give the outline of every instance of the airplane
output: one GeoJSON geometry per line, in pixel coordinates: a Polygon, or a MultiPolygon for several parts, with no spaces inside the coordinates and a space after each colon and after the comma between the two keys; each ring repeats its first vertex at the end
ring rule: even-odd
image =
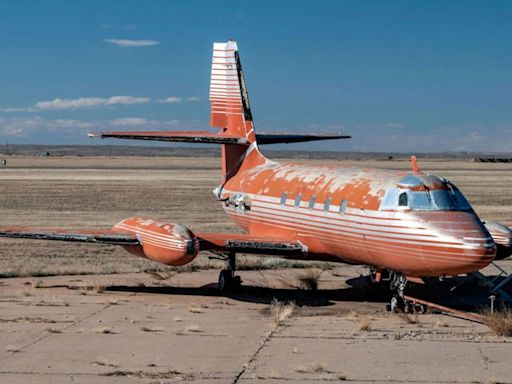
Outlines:
{"type": "Polygon", "coordinates": [[[220,144],[222,156],[222,181],[212,192],[229,217],[244,230],[246,234],[214,233],[196,233],[181,224],[159,222],[149,217],[134,217],[123,220],[108,230],[75,230],[54,228],[0,227],[0,237],[84,242],[119,245],[132,254],[172,266],[184,265],[193,261],[200,251],[214,252],[227,262],[227,267],[219,272],[218,287],[222,292],[240,287],[241,279],[236,273],[236,254],[243,253],[278,256],[291,259],[326,261],[369,266],[374,282],[390,281],[390,288],[396,292],[391,301],[392,310],[405,307],[404,292],[407,282],[422,282],[424,278],[451,276],[478,271],[497,259],[512,255],[512,230],[501,223],[483,223],[459,189],[447,179],[420,171],[415,156],[410,171],[387,170],[348,166],[306,165],[294,162],[279,163],[266,158],[259,150],[260,145],[351,138],[341,134],[326,135],[268,134],[256,133],[237,43],[231,40],[223,43],[214,43],[210,83],[211,125],[219,131],[166,131],[158,132],[134,131],[89,133],[90,137],[178,142],[220,144]]]}

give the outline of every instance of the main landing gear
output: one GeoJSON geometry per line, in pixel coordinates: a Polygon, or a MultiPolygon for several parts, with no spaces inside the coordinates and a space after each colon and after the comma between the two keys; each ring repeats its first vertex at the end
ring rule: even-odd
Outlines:
{"type": "Polygon", "coordinates": [[[223,292],[233,291],[240,288],[242,282],[240,276],[235,275],[236,267],[236,254],[233,252],[231,252],[226,255],[223,255],[223,259],[228,261],[228,268],[220,271],[218,282],[218,289],[223,292]]]}

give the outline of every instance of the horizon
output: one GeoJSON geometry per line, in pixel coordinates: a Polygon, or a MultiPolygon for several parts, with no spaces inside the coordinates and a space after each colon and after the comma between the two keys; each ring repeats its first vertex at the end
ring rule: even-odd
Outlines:
{"type": "Polygon", "coordinates": [[[269,150],[402,153],[470,152],[481,153],[507,153],[512,136],[512,121],[509,102],[512,53],[512,3],[505,1],[486,3],[475,1],[430,2],[322,1],[312,4],[308,2],[264,1],[252,4],[229,1],[219,4],[196,2],[135,2],[33,1],[0,4],[0,35],[2,39],[0,89],[0,140],[11,144],[72,145],[132,145],[127,142],[114,141],[90,143],[86,132],[101,130],[181,130],[209,128],[209,80],[213,42],[236,38],[239,47],[257,132],[322,133],[342,132],[353,136],[350,140],[268,146],[269,150]]]}

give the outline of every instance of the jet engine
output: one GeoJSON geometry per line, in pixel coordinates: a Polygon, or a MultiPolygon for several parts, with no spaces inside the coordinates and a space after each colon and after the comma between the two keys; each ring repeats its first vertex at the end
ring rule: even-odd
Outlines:
{"type": "Polygon", "coordinates": [[[152,219],[144,217],[132,217],[124,220],[114,226],[111,231],[122,234],[134,234],[137,238],[140,244],[138,245],[126,245],[122,247],[133,254],[168,265],[174,266],[178,266],[186,264],[194,260],[199,251],[199,242],[196,236],[186,227],[178,224],[168,223],[160,223],[152,219]]]}
{"type": "Polygon", "coordinates": [[[508,227],[500,223],[492,221],[486,221],[484,224],[491,235],[493,239],[497,246],[497,253],[495,259],[500,260],[504,259],[512,255],[512,230],[508,227]]]}

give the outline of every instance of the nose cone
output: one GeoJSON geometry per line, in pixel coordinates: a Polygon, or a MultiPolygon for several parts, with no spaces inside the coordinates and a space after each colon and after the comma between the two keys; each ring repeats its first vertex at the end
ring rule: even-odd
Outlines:
{"type": "Polygon", "coordinates": [[[493,261],[496,255],[496,246],[490,234],[477,216],[471,212],[453,211],[421,212],[422,219],[441,246],[437,253],[424,251],[424,257],[431,271],[431,275],[453,275],[473,272],[482,269],[493,261]]]}

